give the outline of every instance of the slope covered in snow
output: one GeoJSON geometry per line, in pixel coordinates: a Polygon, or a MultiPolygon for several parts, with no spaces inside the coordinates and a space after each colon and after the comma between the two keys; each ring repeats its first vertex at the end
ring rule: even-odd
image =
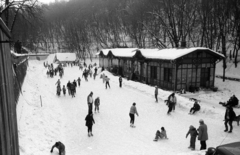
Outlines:
{"type": "MultiPolygon", "coordinates": [[[[132,155],[136,154],[155,155],[159,154],[170,155],[204,155],[206,151],[199,151],[200,145],[198,139],[196,142],[196,151],[192,151],[188,149],[190,139],[185,137],[190,125],[198,127],[200,118],[204,120],[208,127],[209,140],[207,142],[207,147],[215,147],[221,144],[232,142],[239,141],[240,137],[240,127],[233,121],[233,133],[229,134],[224,132],[224,124],[223,120],[224,116],[225,108],[217,103],[229,98],[233,91],[239,96],[239,89],[240,83],[231,81],[225,84],[221,80],[216,78],[216,85],[220,90],[216,92],[201,91],[195,94],[185,94],[185,96],[177,95],[177,104],[176,111],[167,116],[167,107],[164,101],[171,92],[159,89],[159,102],[156,104],[153,94],[155,88],[144,84],[123,79],[123,87],[119,89],[118,82],[118,77],[112,75],[108,72],[104,71],[110,78],[111,89],[106,89],[99,74],[96,79],[89,78],[88,82],[82,79],[80,87],[77,87],[76,97],[72,99],[69,95],[56,97],[56,82],[59,76],[52,78],[48,78],[46,74],[46,69],[42,67],[43,61],[37,61],[31,60],[29,64],[28,72],[22,89],[24,94],[20,96],[17,111],[19,131],[19,137],[20,151],[21,155],[42,155],[50,154],[50,150],[52,146],[56,141],[61,141],[66,145],[66,155],[96,155],[94,154],[103,155],[113,154],[120,155],[132,155]],[[87,135],[87,128],[84,120],[87,114],[87,96],[92,90],[93,98],[100,97],[100,113],[94,113],[95,124],[93,126],[93,132],[94,136],[89,138],[87,135]],[[192,116],[188,114],[190,107],[194,104],[186,97],[193,96],[202,100],[201,105],[201,111],[192,116]],[[136,128],[130,128],[129,110],[133,102],[136,102],[136,106],[139,114],[135,122],[136,128]],[[169,139],[156,142],[153,141],[156,130],[159,130],[163,125],[166,129],[169,139]]],[[[72,82],[75,78],[82,77],[82,73],[77,66],[69,67],[65,67],[64,77],[61,80],[61,85],[66,85],[69,80],[72,82]]],[[[52,154],[57,155],[59,150],[55,149],[52,154]]],[[[234,109],[237,114],[240,114],[240,109],[234,109]]]]}

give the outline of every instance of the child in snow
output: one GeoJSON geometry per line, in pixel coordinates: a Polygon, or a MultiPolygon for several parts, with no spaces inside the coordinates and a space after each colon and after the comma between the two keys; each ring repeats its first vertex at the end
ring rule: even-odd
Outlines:
{"type": "Polygon", "coordinates": [[[61,88],[59,84],[57,87],[57,95],[60,96],[61,92],[61,88]]]}
{"type": "Polygon", "coordinates": [[[52,147],[50,152],[52,153],[54,148],[56,147],[59,151],[59,155],[65,155],[65,148],[64,144],[59,141],[60,142],[56,142],[52,147]]]}
{"type": "Polygon", "coordinates": [[[90,111],[88,115],[87,115],[85,119],[86,123],[85,125],[88,127],[88,135],[89,137],[94,135],[92,133],[92,127],[94,123],[95,125],[95,123],[92,112],[90,111]]]}
{"type": "Polygon", "coordinates": [[[196,127],[195,129],[192,125],[189,127],[189,130],[187,134],[186,135],[186,139],[190,133],[191,138],[190,139],[190,146],[188,148],[192,150],[195,150],[195,146],[196,138],[198,134],[197,129],[196,131],[196,127]]]}
{"type": "Polygon", "coordinates": [[[64,86],[63,84],[63,88],[62,88],[64,96],[65,96],[66,92],[65,84],[64,86]]]}
{"type": "Polygon", "coordinates": [[[160,139],[164,139],[162,138],[168,139],[167,136],[166,131],[164,127],[161,127],[161,132],[158,130],[157,129],[156,135],[154,141],[158,141],[160,139]]]}
{"type": "Polygon", "coordinates": [[[97,110],[99,112],[100,98],[98,96],[95,100],[94,104],[95,106],[95,114],[97,110]]]}

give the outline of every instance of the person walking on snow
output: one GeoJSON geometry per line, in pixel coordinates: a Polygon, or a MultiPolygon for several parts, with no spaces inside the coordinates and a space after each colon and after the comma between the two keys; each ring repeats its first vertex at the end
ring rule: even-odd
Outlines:
{"type": "Polygon", "coordinates": [[[90,93],[87,98],[88,108],[88,113],[92,112],[90,113],[92,113],[93,99],[93,92],[90,92],[90,93]]]}
{"type": "Polygon", "coordinates": [[[189,130],[186,135],[186,139],[190,133],[190,138],[191,136],[190,141],[190,146],[188,148],[192,150],[195,150],[195,146],[196,138],[198,134],[197,129],[196,131],[196,127],[195,129],[192,125],[189,127],[189,130]]]}
{"type": "Polygon", "coordinates": [[[60,85],[61,83],[59,78],[58,81],[54,84],[56,85],[60,85]]]}
{"type": "Polygon", "coordinates": [[[119,80],[119,86],[121,89],[122,85],[122,77],[120,75],[119,80]]]}
{"type": "Polygon", "coordinates": [[[78,81],[78,85],[80,88],[80,84],[81,80],[79,76],[77,80],[78,81]]]}
{"type": "Polygon", "coordinates": [[[71,95],[71,85],[70,80],[67,84],[68,94],[71,95]]]}
{"type": "Polygon", "coordinates": [[[225,121],[224,125],[225,123],[225,128],[224,132],[226,132],[231,133],[233,128],[232,123],[236,116],[235,112],[234,112],[232,107],[231,106],[227,106],[225,114],[225,120],[223,121],[225,121]],[[229,124],[230,128],[230,130],[228,131],[228,125],[226,124],[229,124]]]}
{"type": "Polygon", "coordinates": [[[199,121],[200,125],[198,129],[199,134],[198,137],[199,142],[200,140],[200,146],[201,144],[200,150],[205,150],[207,147],[206,142],[208,139],[208,135],[207,126],[201,118],[199,121]]]}
{"type": "Polygon", "coordinates": [[[61,93],[61,89],[60,85],[57,85],[57,94],[59,97],[61,93]]]}
{"type": "Polygon", "coordinates": [[[95,108],[95,114],[97,110],[99,114],[99,111],[100,99],[101,98],[97,97],[94,102],[95,108]]]}
{"type": "Polygon", "coordinates": [[[106,82],[106,90],[108,85],[109,89],[110,87],[109,80],[111,79],[106,76],[105,78],[106,82]]]}
{"type": "Polygon", "coordinates": [[[138,116],[139,116],[137,111],[136,104],[137,103],[133,103],[133,105],[131,106],[129,114],[130,118],[130,127],[136,127],[134,126],[135,114],[138,116]]]}
{"type": "Polygon", "coordinates": [[[65,97],[66,91],[65,85],[64,84],[62,90],[65,97]]]}
{"type": "Polygon", "coordinates": [[[159,87],[155,86],[155,97],[157,103],[158,101],[158,88],[159,87]]]}
{"type": "Polygon", "coordinates": [[[168,98],[168,105],[169,109],[167,113],[169,114],[172,110],[175,110],[176,100],[175,93],[172,93],[168,98]]]}
{"type": "Polygon", "coordinates": [[[94,123],[95,125],[94,117],[93,119],[93,114],[94,113],[90,112],[89,113],[86,117],[85,119],[86,123],[85,125],[88,127],[88,134],[89,138],[91,136],[93,136],[92,131],[92,127],[94,123]]]}

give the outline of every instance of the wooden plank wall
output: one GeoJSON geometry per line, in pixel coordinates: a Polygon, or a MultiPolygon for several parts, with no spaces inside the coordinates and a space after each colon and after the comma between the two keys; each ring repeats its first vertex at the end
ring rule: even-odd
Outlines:
{"type": "Polygon", "coordinates": [[[0,42],[1,40],[0,47],[0,155],[19,155],[18,133],[17,121],[16,112],[16,108],[13,83],[13,73],[11,59],[10,47],[9,43],[3,42],[4,41],[8,41],[10,37],[9,31],[8,30],[2,20],[0,18],[0,42]]]}

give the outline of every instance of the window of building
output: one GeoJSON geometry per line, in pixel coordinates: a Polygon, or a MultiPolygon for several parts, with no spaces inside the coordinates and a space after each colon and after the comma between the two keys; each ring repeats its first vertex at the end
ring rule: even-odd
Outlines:
{"type": "Polygon", "coordinates": [[[164,81],[171,82],[172,80],[172,68],[164,68],[164,81]]]}
{"type": "Polygon", "coordinates": [[[151,66],[150,69],[150,77],[153,79],[157,79],[157,66],[151,66]]]}

